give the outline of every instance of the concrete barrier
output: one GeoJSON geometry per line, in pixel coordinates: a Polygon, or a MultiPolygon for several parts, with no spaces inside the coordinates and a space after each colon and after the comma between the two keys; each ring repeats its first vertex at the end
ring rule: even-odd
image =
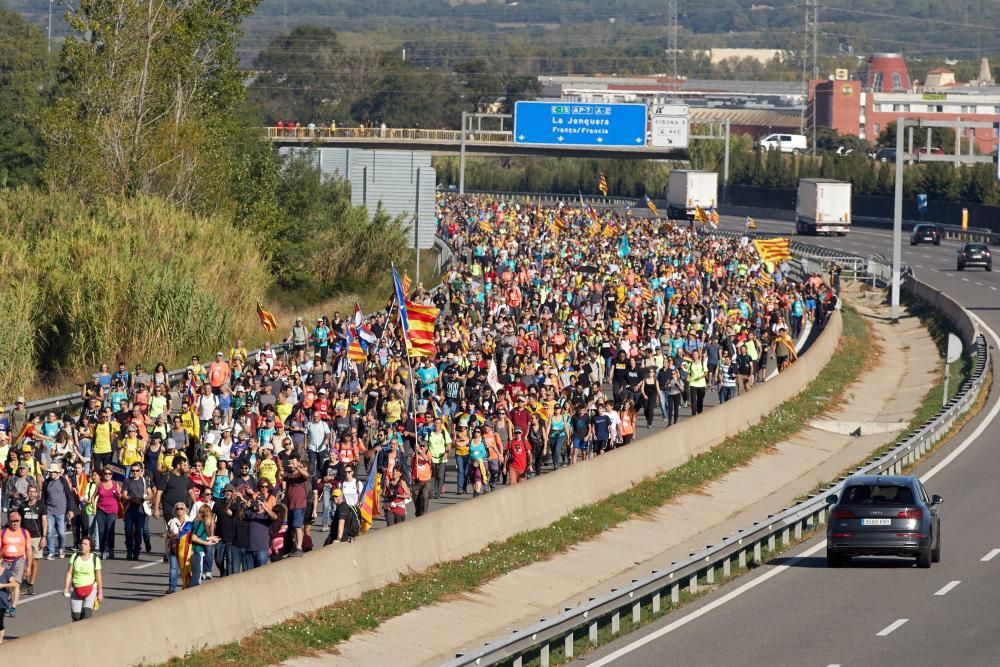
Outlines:
{"type": "Polygon", "coordinates": [[[645,477],[673,468],[757,423],[762,416],[798,394],[816,377],[834,354],[843,325],[839,310],[799,361],[758,390],[714,408],[701,419],[690,420],[585,464],[572,466],[524,484],[437,511],[389,529],[374,532],[353,543],[322,548],[305,555],[112,613],[34,634],[0,646],[0,658],[6,664],[29,664],[42,655],[53,664],[130,665],[164,661],[197,649],[235,641],[261,628],[392,583],[404,574],[476,553],[491,543],[544,526],[571,511],[627,489],[645,477]]]}
{"type": "Polygon", "coordinates": [[[964,346],[967,349],[973,344],[978,334],[978,329],[966,310],[956,301],[945,293],[921,281],[911,278],[903,282],[903,290],[915,298],[926,303],[955,325],[958,330],[964,346]]]}

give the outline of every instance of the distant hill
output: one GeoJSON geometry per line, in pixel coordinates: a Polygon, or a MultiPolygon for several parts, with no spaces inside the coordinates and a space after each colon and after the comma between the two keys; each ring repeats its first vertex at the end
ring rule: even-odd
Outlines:
{"type": "MultiPolygon", "coordinates": [[[[432,0],[263,0],[255,15],[246,23],[243,56],[247,62],[275,35],[300,24],[329,26],[341,33],[382,33],[390,44],[395,40],[418,43],[422,31],[449,32],[451,41],[493,41],[512,32],[534,42],[556,48],[574,46],[584,50],[588,42],[580,42],[579,28],[587,26],[587,40],[645,43],[664,49],[667,23],[667,0],[432,0]]],[[[851,50],[858,54],[874,51],[900,51],[906,54],[967,59],[1000,53],[1000,0],[821,0],[821,48],[825,54],[851,50]]],[[[781,48],[799,48],[803,23],[802,0],[678,0],[682,46],[777,46],[781,48]]],[[[6,5],[23,13],[35,24],[46,25],[49,6],[47,0],[9,0],[6,5]]],[[[55,34],[65,30],[57,16],[55,34]]]]}

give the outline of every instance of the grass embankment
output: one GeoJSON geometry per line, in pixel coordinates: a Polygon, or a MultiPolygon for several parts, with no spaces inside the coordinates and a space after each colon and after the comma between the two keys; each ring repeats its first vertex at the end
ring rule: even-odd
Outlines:
{"type": "Polygon", "coordinates": [[[246,665],[272,665],[292,657],[330,650],[356,633],[374,629],[384,621],[457,594],[467,592],[511,571],[558,555],[575,544],[591,538],[630,519],[645,516],[676,497],[698,489],[790,437],[837,400],[870,362],[869,325],[853,310],[845,306],[842,339],[835,354],[822,373],[801,394],[769,413],[757,424],[708,451],[667,472],[641,481],[627,491],[614,495],[601,502],[579,508],[546,527],[518,535],[490,546],[461,560],[443,563],[423,572],[406,575],[395,584],[258,631],[240,641],[201,651],[170,661],[169,665],[198,667],[226,663],[246,665]]]}
{"type": "Polygon", "coordinates": [[[0,193],[0,233],[6,241],[0,249],[0,312],[4,314],[5,333],[0,344],[0,395],[8,399],[40,379],[57,378],[121,358],[151,361],[176,358],[179,353],[204,352],[227,342],[233,332],[249,332],[255,323],[254,302],[269,282],[266,263],[253,244],[228,242],[239,234],[224,218],[200,218],[176,211],[157,201],[138,199],[123,203],[110,201],[91,206],[61,194],[46,194],[24,189],[0,193]]]}

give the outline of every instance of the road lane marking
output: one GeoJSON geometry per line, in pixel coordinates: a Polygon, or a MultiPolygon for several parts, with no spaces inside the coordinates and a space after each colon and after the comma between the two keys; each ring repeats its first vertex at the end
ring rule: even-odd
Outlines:
{"type": "Polygon", "coordinates": [[[990,286],[990,289],[994,291],[997,291],[997,287],[993,286],[990,286]]]}
{"type": "MultiPolygon", "coordinates": [[[[793,567],[807,558],[825,549],[826,543],[825,539],[783,564],[775,567],[755,579],[741,585],[728,593],[683,617],[591,663],[591,667],[603,667],[711,612],[793,567]]],[[[1000,401],[995,401],[992,407],[983,420],[967,438],[935,466],[921,477],[921,482],[926,482],[949,465],[974,443],[992,423],[1000,411],[1000,401]]],[[[977,324],[981,331],[994,341],[996,346],[1000,348],[1000,336],[974,313],[970,312],[970,316],[977,324]]],[[[898,625],[905,623],[908,619],[903,619],[898,625]]]]}
{"type": "Polygon", "coordinates": [[[955,274],[951,273],[946,272],[946,275],[950,277],[954,277],[954,275],[955,274]]]}
{"type": "Polygon", "coordinates": [[[1000,549],[994,549],[989,552],[983,557],[981,558],[981,562],[989,562],[998,555],[1000,555],[1000,549]]]}
{"type": "MultiPolygon", "coordinates": [[[[992,423],[1000,411],[1000,401],[995,401],[992,407],[984,419],[968,437],[957,447],[935,466],[921,477],[921,481],[925,483],[946,467],[978,439],[982,434],[992,423]]],[[[969,310],[969,315],[983,333],[994,341],[995,346],[1000,347],[1000,336],[977,315],[969,310]]]]}
{"type": "Polygon", "coordinates": [[[961,279],[965,282],[970,282],[968,278],[964,278],[964,277],[961,279]]]}
{"type": "Polygon", "coordinates": [[[921,256],[926,259],[931,259],[931,256],[924,254],[921,255],[921,256]]]}
{"type": "Polygon", "coordinates": [[[62,593],[62,590],[54,590],[24,598],[20,599],[18,606],[22,606],[25,604],[48,597],[54,595],[62,593]]]}
{"type": "Polygon", "coordinates": [[[876,636],[882,637],[887,636],[896,630],[903,625],[908,622],[909,619],[898,619],[885,628],[877,633],[876,636]]]}
{"type": "Polygon", "coordinates": [[[135,566],[131,569],[136,570],[140,570],[152,567],[159,564],[162,564],[162,561],[155,561],[147,563],[141,565],[135,566]]]}
{"type": "Polygon", "coordinates": [[[934,593],[935,596],[944,596],[962,582],[959,580],[953,580],[934,593]]]}
{"type": "Polygon", "coordinates": [[[922,268],[920,269],[924,268],[924,266],[919,264],[915,264],[916,268],[922,268]]]}
{"type": "Polygon", "coordinates": [[[978,286],[982,286],[984,284],[982,283],[977,281],[975,284],[978,286]]]}

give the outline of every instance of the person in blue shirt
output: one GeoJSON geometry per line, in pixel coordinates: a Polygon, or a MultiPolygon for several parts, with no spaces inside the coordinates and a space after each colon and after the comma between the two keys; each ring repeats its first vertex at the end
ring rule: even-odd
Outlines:
{"type": "Polygon", "coordinates": [[[421,393],[428,391],[433,395],[437,395],[437,383],[439,376],[437,368],[426,358],[421,367],[414,372],[416,376],[419,384],[418,389],[421,393]]]}
{"type": "Polygon", "coordinates": [[[320,355],[322,361],[326,362],[329,345],[330,328],[325,324],[323,318],[318,318],[316,327],[312,330],[311,335],[315,354],[320,355]]]}

